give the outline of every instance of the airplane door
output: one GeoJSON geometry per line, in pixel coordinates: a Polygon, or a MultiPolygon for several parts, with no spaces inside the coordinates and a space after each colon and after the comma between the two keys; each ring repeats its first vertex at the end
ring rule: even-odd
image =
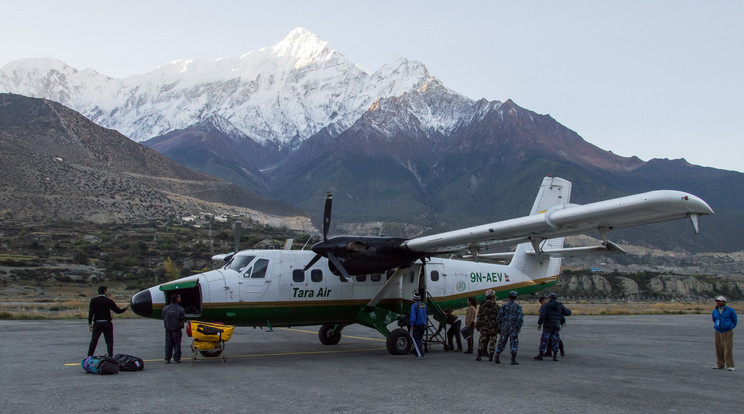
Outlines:
{"type": "Polygon", "coordinates": [[[241,275],[238,282],[241,302],[251,302],[260,300],[266,291],[272,279],[271,278],[270,268],[272,264],[270,260],[258,257],[254,260],[241,275]]]}
{"type": "Polygon", "coordinates": [[[214,302],[218,303],[227,301],[226,287],[224,274],[222,270],[216,270],[216,271],[204,273],[204,277],[208,283],[207,289],[209,293],[207,297],[209,302],[214,302]]]}
{"type": "Polygon", "coordinates": [[[402,290],[401,294],[403,299],[410,299],[414,292],[419,292],[420,270],[421,266],[417,264],[404,269],[404,273],[402,277],[402,282],[401,284],[402,290]]]}
{"type": "Polygon", "coordinates": [[[453,293],[454,285],[454,278],[447,275],[444,271],[444,266],[440,263],[432,263],[430,262],[425,265],[427,280],[426,279],[427,289],[433,296],[441,296],[450,295],[453,293]]]}

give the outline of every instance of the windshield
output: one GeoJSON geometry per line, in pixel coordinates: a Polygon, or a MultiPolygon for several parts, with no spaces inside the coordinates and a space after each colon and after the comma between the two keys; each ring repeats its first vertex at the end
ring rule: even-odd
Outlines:
{"type": "Polygon", "coordinates": [[[256,256],[235,256],[225,265],[225,269],[230,269],[238,272],[242,272],[245,268],[256,256]]]}

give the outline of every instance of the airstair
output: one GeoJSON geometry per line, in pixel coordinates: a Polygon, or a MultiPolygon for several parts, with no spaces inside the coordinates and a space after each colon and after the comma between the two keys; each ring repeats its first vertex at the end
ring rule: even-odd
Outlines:
{"type": "Polygon", "coordinates": [[[437,345],[441,344],[446,351],[447,343],[446,333],[447,329],[446,324],[446,315],[441,307],[433,298],[429,292],[426,292],[426,302],[428,315],[426,331],[424,335],[424,343],[425,351],[429,352],[433,345],[437,345]]]}

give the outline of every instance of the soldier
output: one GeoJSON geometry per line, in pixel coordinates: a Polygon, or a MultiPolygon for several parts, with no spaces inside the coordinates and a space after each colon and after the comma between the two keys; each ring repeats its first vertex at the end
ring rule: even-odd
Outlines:
{"type": "Polygon", "coordinates": [[[517,292],[512,290],[509,294],[509,302],[503,305],[498,313],[497,322],[500,331],[500,335],[495,355],[495,363],[500,363],[499,355],[505,348],[507,338],[510,338],[511,362],[512,365],[518,365],[516,359],[519,343],[518,338],[518,334],[521,330],[523,322],[523,313],[521,305],[516,302],[517,292]]]}
{"type": "MultiPolygon", "coordinates": [[[[486,354],[489,343],[492,339],[496,339],[498,332],[498,326],[496,321],[500,308],[495,299],[495,295],[494,290],[486,290],[485,299],[481,304],[479,308],[477,317],[476,328],[480,333],[478,353],[476,361],[481,361],[481,356],[486,354]]],[[[489,361],[493,361],[493,352],[489,352],[489,361]]]]}
{"type": "Polygon", "coordinates": [[[571,311],[565,307],[562,303],[557,301],[557,294],[550,293],[548,302],[540,308],[540,315],[538,321],[538,330],[543,330],[541,337],[539,349],[539,354],[534,358],[537,360],[543,360],[543,356],[548,352],[553,354],[553,361],[558,361],[557,356],[559,347],[561,322],[564,316],[571,316],[571,311]],[[549,341],[553,349],[548,351],[547,348],[549,341]]]}

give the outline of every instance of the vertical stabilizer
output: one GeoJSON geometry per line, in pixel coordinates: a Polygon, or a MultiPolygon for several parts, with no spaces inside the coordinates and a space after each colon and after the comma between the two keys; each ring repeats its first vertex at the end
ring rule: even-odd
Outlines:
{"type": "MultiPolygon", "coordinates": [[[[525,243],[518,245],[512,260],[509,266],[535,280],[558,275],[560,271],[561,257],[552,257],[542,254],[535,254],[535,246],[539,251],[563,248],[563,237],[544,240],[534,240],[530,243],[525,243]]],[[[564,205],[570,203],[571,187],[571,182],[561,178],[548,176],[544,178],[532,208],[530,215],[545,214],[548,221],[550,209],[562,209],[564,205]]]]}

